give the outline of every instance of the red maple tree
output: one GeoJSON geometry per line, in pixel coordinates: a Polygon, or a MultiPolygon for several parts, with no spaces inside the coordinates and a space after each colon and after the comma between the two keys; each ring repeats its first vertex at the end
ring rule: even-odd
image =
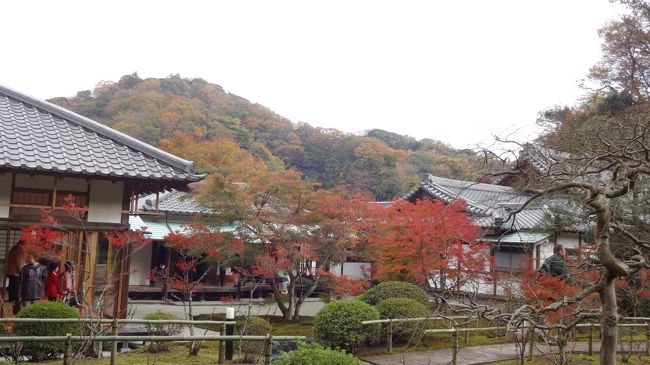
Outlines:
{"type": "Polygon", "coordinates": [[[465,204],[460,200],[447,205],[439,201],[419,200],[414,204],[407,201],[396,201],[386,207],[376,206],[370,212],[370,221],[362,222],[375,259],[373,274],[380,279],[412,281],[422,284],[429,282],[444,288],[450,283],[460,288],[470,278],[484,271],[489,252],[485,246],[476,242],[478,230],[464,212],[465,204]]]}

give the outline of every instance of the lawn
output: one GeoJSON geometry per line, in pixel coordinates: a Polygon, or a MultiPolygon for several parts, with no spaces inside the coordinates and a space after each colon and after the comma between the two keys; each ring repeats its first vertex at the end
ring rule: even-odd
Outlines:
{"type": "MultiPolygon", "coordinates": [[[[292,321],[287,321],[280,317],[263,317],[272,324],[273,330],[272,334],[276,336],[305,336],[309,338],[313,338],[313,317],[302,317],[300,321],[296,322],[292,321]]],[[[204,314],[195,317],[196,320],[225,320],[225,314],[204,314]]],[[[208,325],[196,325],[196,327],[216,331],[220,331],[220,326],[208,325]]]]}
{"type": "MultiPolygon", "coordinates": [[[[213,364],[217,362],[217,342],[203,343],[201,350],[197,356],[189,357],[188,352],[187,344],[177,343],[172,343],[170,351],[157,353],[153,354],[146,351],[147,346],[130,352],[123,353],[118,356],[118,363],[122,364],[137,365],[169,364],[184,365],[213,364]]],[[[101,359],[91,358],[84,358],[74,361],[78,365],[105,365],[110,364],[110,357],[101,359]]],[[[61,359],[38,363],[41,364],[61,364],[61,359]]]]}

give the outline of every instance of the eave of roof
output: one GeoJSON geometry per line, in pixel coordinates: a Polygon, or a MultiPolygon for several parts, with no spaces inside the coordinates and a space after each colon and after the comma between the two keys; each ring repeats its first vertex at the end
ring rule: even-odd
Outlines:
{"type": "MultiPolygon", "coordinates": [[[[125,175],[124,177],[148,179],[194,181],[201,180],[205,175],[194,174],[194,163],[159,149],[99,123],[56,105],[33,97],[4,86],[0,84],[0,94],[22,104],[40,111],[94,133],[103,138],[107,139],[157,161],[181,172],[183,176],[157,176],[153,174],[149,176],[137,175],[125,175]]],[[[115,173],[103,173],[110,167],[97,168],[95,172],[62,170],[48,162],[31,166],[11,164],[6,164],[0,167],[27,169],[45,171],[57,171],[81,174],[111,176],[123,176],[115,173]]],[[[83,158],[88,156],[78,156],[83,158]]]]}

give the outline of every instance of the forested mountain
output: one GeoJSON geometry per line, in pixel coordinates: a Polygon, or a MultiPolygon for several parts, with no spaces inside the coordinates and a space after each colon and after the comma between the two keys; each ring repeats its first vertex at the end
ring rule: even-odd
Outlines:
{"type": "MultiPolygon", "coordinates": [[[[451,178],[475,179],[482,160],[469,150],[457,150],[439,141],[428,139],[420,140],[377,129],[371,130],[360,136],[342,132],[338,130],[313,127],[305,123],[293,123],[265,107],[225,91],[221,86],[209,83],[201,79],[187,79],[174,74],[166,78],[142,79],[135,73],[123,76],[118,82],[102,82],[93,90],[80,91],[72,98],[57,97],[50,101],[154,145],[168,148],[182,139],[198,144],[227,139],[234,141],[237,145],[264,160],[273,170],[292,168],[301,172],[306,179],[321,182],[325,187],[344,186],[350,190],[371,194],[378,200],[391,199],[404,193],[417,182],[420,174],[427,172],[451,178]]],[[[210,161],[197,163],[198,168],[209,170],[210,161]]],[[[183,156],[183,149],[173,151],[183,156]]]]}

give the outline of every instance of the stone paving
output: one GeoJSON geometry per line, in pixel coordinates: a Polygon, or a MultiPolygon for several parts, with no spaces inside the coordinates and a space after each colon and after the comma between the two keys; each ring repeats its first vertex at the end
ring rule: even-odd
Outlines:
{"type": "MultiPolygon", "coordinates": [[[[422,352],[417,352],[388,355],[381,355],[364,357],[363,359],[366,363],[376,365],[444,365],[451,364],[452,360],[452,353],[451,349],[445,349],[422,352]]],[[[516,358],[516,345],[512,343],[507,344],[462,347],[457,355],[457,365],[475,365],[516,358]]],[[[583,342],[569,344],[573,352],[587,353],[588,349],[588,343],[583,342]]],[[[547,354],[551,353],[550,349],[544,345],[535,344],[535,355],[547,354]]],[[[645,343],[635,343],[633,348],[637,351],[645,351],[645,343]]],[[[598,352],[600,348],[600,343],[595,341],[593,345],[594,354],[598,352]]]]}
{"type": "MultiPolygon", "coordinates": [[[[176,315],[180,318],[185,318],[185,309],[181,302],[172,302],[166,303],[142,301],[129,301],[129,312],[133,314],[133,318],[142,318],[147,314],[159,310],[172,313],[176,315]]],[[[245,301],[243,302],[216,302],[205,301],[203,302],[193,302],[193,314],[196,315],[200,314],[225,313],[227,307],[234,307],[237,316],[246,315],[249,310],[249,303],[245,301]]],[[[250,305],[250,314],[256,316],[280,316],[281,312],[275,303],[266,303],[254,300],[250,305]]],[[[317,299],[308,299],[301,307],[301,315],[308,316],[313,316],[326,304],[317,299]]]]}

